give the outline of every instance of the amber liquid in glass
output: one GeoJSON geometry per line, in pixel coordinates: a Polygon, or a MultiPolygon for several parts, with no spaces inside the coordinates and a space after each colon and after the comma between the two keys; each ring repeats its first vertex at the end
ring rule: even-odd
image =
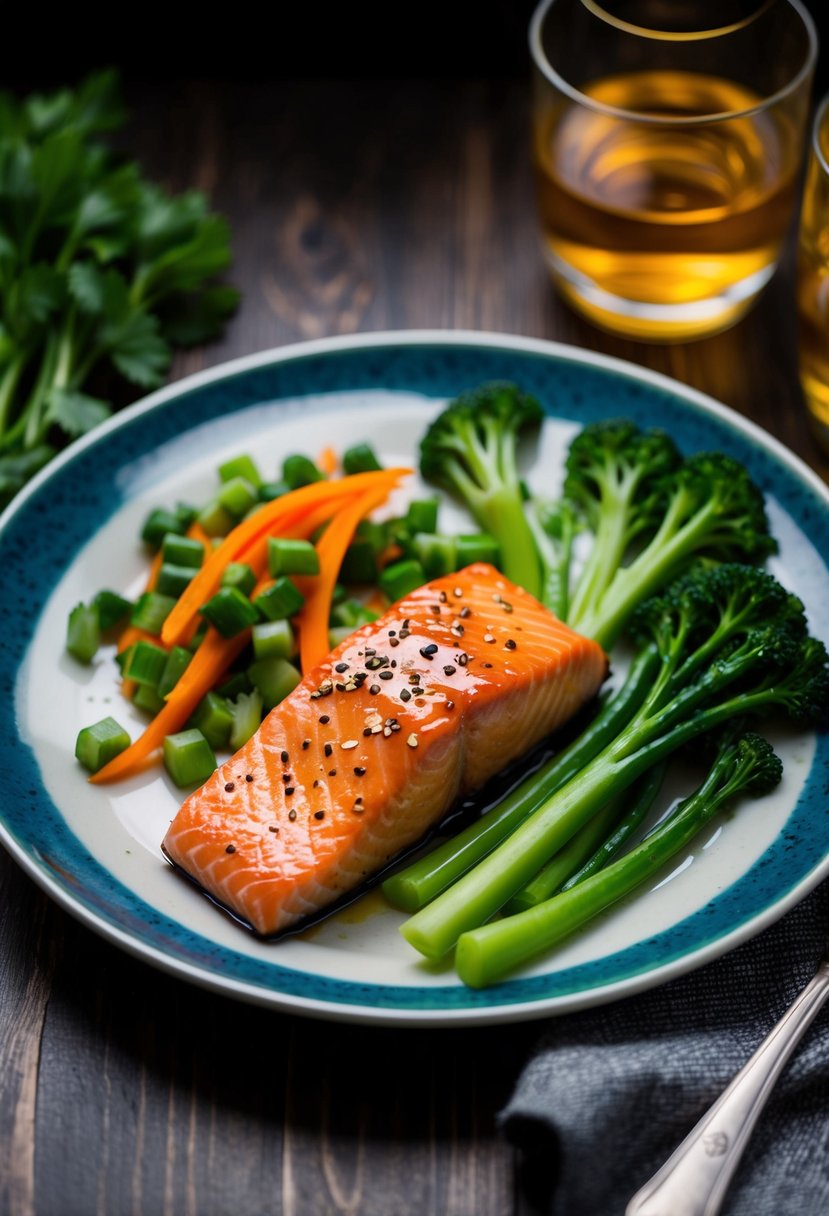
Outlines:
{"type": "MultiPolygon", "coordinates": [[[[810,159],[804,190],[799,243],[797,289],[798,297],[800,378],[807,406],[817,437],[829,449],[829,174],[813,152],[810,159]]],[[[829,109],[817,137],[825,159],[829,164],[829,109]]]]}
{"type": "MultiPolygon", "coordinates": [[[[535,152],[540,211],[549,263],[563,293],[596,322],[645,338],[676,338],[726,327],[741,315],[772,273],[791,214],[796,182],[798,141],[783,112],[760,111],[738,117],[672,124],[604,114],[565,98],[538,119],[535,152]]],[[[751,109],[761,99],[740,85],[719,77],[670,71],[647,71],[603,78],[581,90],[595,101],[635,114],[674,120],[751,109]]]]}

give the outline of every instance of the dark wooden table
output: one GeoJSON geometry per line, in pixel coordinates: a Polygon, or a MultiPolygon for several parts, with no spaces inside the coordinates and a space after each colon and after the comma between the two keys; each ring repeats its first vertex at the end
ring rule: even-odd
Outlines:
{"type": "MultiPolygon", "coordinates": [[[[512,1150],[498,1138],[494,1120],[540,1030],[537,1024],[458,1030],[373,1029],[280,1015],[200,991],[122,954],[59,910],[3,854],[0,864],[0,1213],[12,1216],[149,1216],[153,1214],[284,1216],[531,1216],[543,1200],[529,1193],[512,1150]]],[[[528,160],[526,84],[519,78],[486,82],[173,83],[130,86],[130,141],[149,171],[175,189],[195,185],[208,191],[234,229],[234,281],[243,291],[243,306],[220,343],[177,359],[176,377],[228,358],[319,335],[397,328],[466,327],[557,339],[631,359],[706,391],[764,426],[826,477],[829,467],[808,436],[796,376],[791,257],[750,316],[727,334],[689,345],[647,346],[610,338],[575,317],[553,295],[538,252],[528,160]]]]}

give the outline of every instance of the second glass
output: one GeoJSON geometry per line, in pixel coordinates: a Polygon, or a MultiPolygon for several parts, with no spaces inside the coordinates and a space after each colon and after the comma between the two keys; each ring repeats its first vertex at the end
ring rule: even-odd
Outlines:
{"type": "Polygon", "coordinates": [[[599,326],[649,341],[698,337],[725,328],[741,317],[771,276],[793,211],[816,51],[816,36],[810,16],[797,0],[746,3],[643,0],[599,4],[593,0],[544,0],[533,17],[530,38],[535,68],[534,149],[539,205],[545,250],[553,278],[564,297],[599,326]]]}

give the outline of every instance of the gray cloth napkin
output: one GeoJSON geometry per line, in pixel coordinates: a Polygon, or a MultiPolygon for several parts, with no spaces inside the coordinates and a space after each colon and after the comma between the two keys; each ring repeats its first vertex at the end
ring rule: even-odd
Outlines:
{"type": "MultiPolygon", "coordinates": [[[[549,1021],[499,1121],[505,1136],[523,1150],[524,1172],[535,1195],[534,1209],[555,1216],[621,1216],[630,1197],[660,1166],[751,1055],[818,966],[829,935],[829,881],[763,934],[696,972],[639,996],[549,1021]],[[540,1182],[546,1179],[550,1189],[539,1200],[540,1182]]],[[[829,1212],[829,1013],[823,1008],[780,1080],[759,1122],[725,1200],[722,1216],[827,1216],[829,1212]]]]}

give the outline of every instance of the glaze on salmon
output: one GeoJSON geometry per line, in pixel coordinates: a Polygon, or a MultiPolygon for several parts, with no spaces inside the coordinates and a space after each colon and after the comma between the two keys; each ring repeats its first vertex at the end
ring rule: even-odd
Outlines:
{"type": "Polygon", "coordinates": [[[473,791],[560,726],[596,694],[607,673],[607,656],[597,644],[576,634],[530,596],[486,564],[475,564],[456,574],[434,580],[399,601],[382,618],[352,634],[267,717],[255,736],[183,803],[164,840],[163,851],[215,898],[262,935],[271,935],[315,913],[364,881],[439,822],[459,797],[473,791]]]}

